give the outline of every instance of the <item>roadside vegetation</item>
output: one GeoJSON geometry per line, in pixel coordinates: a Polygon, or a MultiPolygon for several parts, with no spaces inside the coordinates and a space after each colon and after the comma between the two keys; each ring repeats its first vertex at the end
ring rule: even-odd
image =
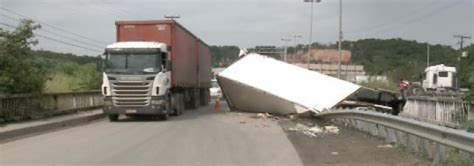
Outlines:
{"type": "Polygon", "coordinates": [[[0,28],[0,94],[34,93],[57,92],[78,91],[99,89],[101,81],[100,74],[97,69],[96,64],[99,58],[86,56],[78,56],[71,54],[58,53],[40,50],[33,50],[30,48],[39,43],[32,32],[42,27],[29,20],[23,20],[14,31],[0,28]]]}
{"type": "Polygon", "coordinates": [[[210,46],[210,49],[212,57],[212,66],[215,67],[225,67],[229,65],[233,62],[238,59],[238,55],[240,50],[239,47],[235,46],[210,46]]]}
{"type": "MultiPolygon", "coordinates": [[[[32,50],[31,47],[37,44],[33,31],[42,27],[29,20],[25,20],[14,30],[0,29],[0,94],[27,93],[56,92],[91,90],[100,89],[101,76],[96,65],[99,59],[95,57],[52,52],[43,50],[32,50]]],[[[399,79],[406,79],[410,81],[420,81],[420,77],[426,66],[426,50],[427,44],[414,41],[399,39],[365,39],[356,41],[344,41],[342,46],[352,52],[352,63],[363,65],[368,75],[383,75],[388,77],[389,82],[368,82],[366,86],[376,88],[395,89],[399,79]]],[[[450,66],[456,66],[457,58],[461,52],[449,46],[439,45],[430,45],[430,65],[444,64],[450,66]]],[[[239,48],[235,46],[210,46],[213,67],[226,67],[238,59],[239,48]]],[[[464,48],[469,54],[461,60],[461,69],[459,75],[462,88],[474,89],[474,54],[474,45],[464,48]]],[[[329,48],[337,48],[336,44],[325,44],[313,43],[314,48],[324,49],[329,48]]],[[[294,47],[288,47],[289,54],[296,51],[294,47]]],[[[467,93],[466,98],[473,99],[473,93],[467,93]]],[[[298,45],[296,48],[306,50],[303,45],[298,45]]]]}

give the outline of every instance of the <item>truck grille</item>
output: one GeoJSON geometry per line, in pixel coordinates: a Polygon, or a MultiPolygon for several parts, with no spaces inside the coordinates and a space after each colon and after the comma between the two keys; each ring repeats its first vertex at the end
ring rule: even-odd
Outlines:
{"type": "Polygon", "coordinates": [[[150,103],[151,82],[112,82],[112,98],[115,106],[120,107],[141,107],[148,106],[150,103]]]}

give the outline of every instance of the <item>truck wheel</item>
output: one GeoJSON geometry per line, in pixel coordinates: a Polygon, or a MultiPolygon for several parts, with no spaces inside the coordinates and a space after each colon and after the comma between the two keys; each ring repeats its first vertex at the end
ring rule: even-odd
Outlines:
{"type": "Polygon", "coordinates": [[[120,114],[110,114],[112,115],[108,115],[108,117],[109,121],[113,122],[118,121],[119,115],[120,114]]]}
{"type": "Polygon", "coordinates": [[[417,85],[416,84],[411,86],[410,86],[407,91],[407,95],[410,96],[421,96],[425,94],[425,92],[423,88],[421,87],[423,86],[417,85]]]}
{"type": "Polygon", "coordinates": [[[180,108],[179,104],[180,104],[179,100],[179,96],[178,94],[174,94],[170,97],[170,102],[169,102],[172,113],[171,115],[173,116],[177,116],[180,115],[180,111],[181,113],[179,106],[180,108]]]}
{"type": "Polygon", "coordinates": [[[199,90],[195,90],[193,96],[193,109],[198,109],[200,106],[200,95],[199,90]]]}
{"type": "Polygon", "coordinates": [[[166,114],[159,115],[159,118],[162,120],[168,120],[169,118],[169,113],[164,113],[166,114]]]}
{"type": "Polygon", "coordinates": [[[180,114],[182,114],[185,110],[186,107],[185,106],[184,95],[183,94],[179,94],[178,97],[178,102],[177,100],[178,104],[178,108],[180,109],[178,109],[180,114]]]}

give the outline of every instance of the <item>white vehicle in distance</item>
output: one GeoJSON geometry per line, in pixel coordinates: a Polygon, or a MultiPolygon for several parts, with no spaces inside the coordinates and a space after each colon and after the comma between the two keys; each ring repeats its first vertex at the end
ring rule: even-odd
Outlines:
{"type": "Polygon", "coordinates": [[[211,82],[212,85],[211,86],[210,91],[211,99],[217,99],[221,100],[223,97],[223,95],[220,87],[216,79],[212,79],[211,82]]]}

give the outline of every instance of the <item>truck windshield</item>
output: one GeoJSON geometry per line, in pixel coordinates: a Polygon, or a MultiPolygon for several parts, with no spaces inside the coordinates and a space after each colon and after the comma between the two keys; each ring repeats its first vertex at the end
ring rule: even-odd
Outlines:
{"type": "Polygon", "coordinates": [[[116,54],[108,54],[106,60],[106,72],[113,73],[120,73],[131,74],[138,73],[136,74],[149,73],[157,73],[161,71],[161,67],[159,58],[158,54],[139,54],[135,53],[131,54],[120,54],[114,53],[116,54]]]}

